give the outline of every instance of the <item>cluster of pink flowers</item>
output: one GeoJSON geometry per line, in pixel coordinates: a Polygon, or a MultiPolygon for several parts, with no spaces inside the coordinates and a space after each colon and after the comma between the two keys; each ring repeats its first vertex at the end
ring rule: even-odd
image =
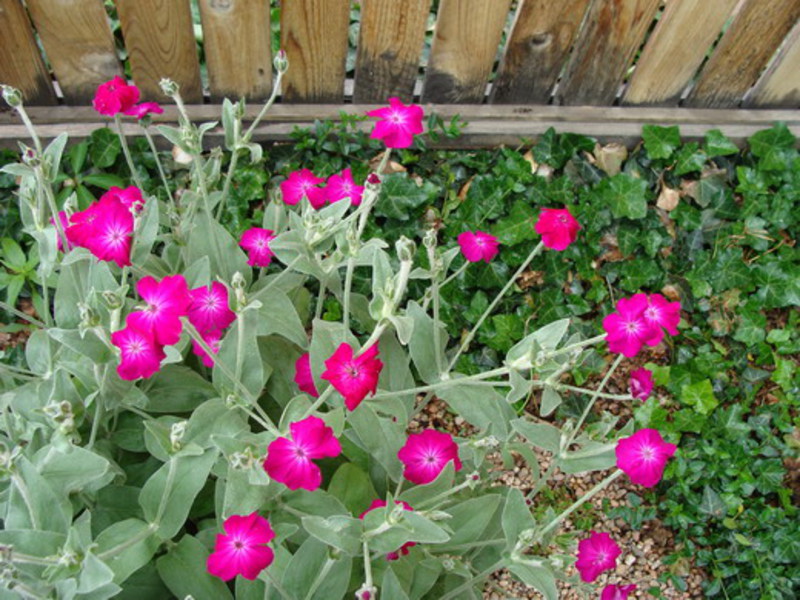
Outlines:
{"type": "Polygon", "coordinates": [[[349,200],[352,206],[359,206],[362,200],[364,191],[364,186],[356,184],[352,177],[351,168],[346,168],[340,173],[332,175],[326,180],[317,176],[309,169],[303,169],[290,173],[289,177],[279,185],[284,203],[288,205],[296,205],[305,197],[315,209],[320,209],[327,203],[333,203],[343,200],[349,200]]]}
{"type": "MultiPolygon", "coordinates": [[[[150,377],[159,370],[161,362],[165,357],[164,347],[178,343],[182,332],[182,317],[187,317],[212,350],[216,350],[223,331],[236,318],[228,305],[228,292],[223,284],[215,282],[209,288],[203,287],[189,290],[183,275],[166,276],[160,281],[148,276],[141,279],[137,284],[137,291],[146,304],[143,309],[131,313],[126,317],[126,328],[112,333],[111,342],[120,349],[121,361],[117,371],[121,378],[127,380],[150,377]]],[[[196,342],[193,351],[203,359],[205,366],[213,366],[213,362],[196,342]]]]}
{"type": "MultiPolygon", "coordinates": [[[[592,531],[590,537],[579,541],[577,559],[575,564],[582,580],[589,583],[594,582],[601,573],[615,568],[617,559],[622,551],[608,533],[599,533],[592,531]]],[[[634,584],[621,586],[611,584],[605,587],[601,593],[601,600],[625,600],[636,587],[634,584]]]]}
{"type": "MultiPolygon", "coordinates": [[[[144,206],[145,201],[139,188],[131,186],[124,189],[113,187],[85,210],[76,212],[68,217],[63,211],[59,213],[59,219],[64,227],[69,249],[73,247],[84,247],[100,260],[112,261],[121,267],[131,265],[130,259],[134,226],[134,214],[138,214],[144,206]]],[[[59,249],[65,250],[59,238],[59,249]]]]}
{"type": "Polygon", "coordinates": [[[603,327],[606,332],[606,338],[610,351],[620,353],[629,358],[635,356],[641,349],[643,345],[656,346],[663,340],[665,329],[672,337],[678,334],[677,326],[680,321],[680,302],[668,302],[661,294],[650,294],[638,293],[629,298],[620,298],[616,305],[616,311],[606,316],[603,321],[603,327]]]}
{"type": "Polygon", "coordinates": [[[119,114],[123,114],[135,117],[139,120],[151,114],[163,114],[163,109],[157,102],[145,102],[137,104],[140,97],[140,90],[134,85],[129,85],[121,76],[117,76],[112,79],[100,85],[93,100],[93,105],[96,111],[103,115],[112,116],[119,114]]]}

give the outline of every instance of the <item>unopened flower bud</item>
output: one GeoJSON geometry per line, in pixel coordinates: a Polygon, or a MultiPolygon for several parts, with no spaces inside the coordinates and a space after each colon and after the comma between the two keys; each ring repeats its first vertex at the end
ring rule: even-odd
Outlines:
{"type": "Polygon", "coordinates": [[[184,420],[171,425],[170,430],[170,443],[173,451],[178,451],[183,447],[182,441],[187,429],[188,421],[184,420]]]}
{"type": "Polygon", "coordinates": [[[276,54],[272,64],[278,73],[285,73],[288,69],[288,61],[286,53],[282,48],[276,54]]]}
{"type": "Polygon", "coordinates": [[[177,95],[179,91],[179,85],[174,81],[168,78],[162,78],[159,82],[159,86],[164,94],[171,97],[177,95]]]}
{"type": "Polygon", "coordinates": [[[381,180],[380,176],[375,173],[370,173],[367,178],[366,181],[367,186],[372,188],[376,188],[381,185],[381,180]]]}
{"type": "MultiPolygon", "coordinates": [[[[104,290],[101,294],[103,300],[107,307],[111,310],[116,310],[121,308],[124,304],[124,298],[120,296],[120,294],[116,292],[108,290],[104,290]]],[[[87,305],[87,309],[89,308],[87,305]]]]}
{"type": "Polygon", "coordinates": [[[430,228],[425,231],[423,238],[423,243],[426,248],[430,250],[434,249],[437,245],[437,234],[436,229],[430,228]]]}
{"type": "Polygon", "coordinates": [[[18,108],[23,104],[21,91],[11,86],[5,85],[0,85],[0,89],[2,90],[2,95],[7,104],[13,108],[18,108]]]}
{"type": "Polygon", "coordinates": [[[402,261],[412,262],[416,251],[416,245],[412,240],[402,235],[395,245],[398,257],[402,261]]]}
{"type": "Polygon", "coordinates": [[[446,558],[442,560],[442,566],[446,571],[450,571],[454,570],[456,566],[456,561],[451,558],[446,558]]]}
{"type": "Polygon", "coordinates": [[[247,447],[245,451],[232,453],[229,459],[230,466],[235,470],[241,470],[245,471],[250,469],[255,463],[256,458],[251,447],[247,447]]]}
{"type": "Polygon", "coordinates": [[[24,164],[31,167],[36,167],[41,164],[41,160],[39,155],[36,150],[27,146],[23,144],[20,144],[22,151],[22,155],[21,157],[24,164]]]}

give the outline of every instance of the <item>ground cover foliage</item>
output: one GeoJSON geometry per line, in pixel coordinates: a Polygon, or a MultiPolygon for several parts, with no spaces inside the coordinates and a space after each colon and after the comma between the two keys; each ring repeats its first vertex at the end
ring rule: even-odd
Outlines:
{"type": "MultiPolygon", "coordinates": [[[[536,235],[533,228],[539,207],[566,205],[583,226],[581,244],[536,258],[514,292],[506,297],[457,366],[461,373],[472,373],[500,366],[507,351],[532,330],[563,317],[580,315],[586,337],[601,333],[598,316],[609,313],[616,299],[642,289],[680,300],[684,311],[680,345],[652,358],[659,394],[635,409],[636,424],[673,434],[681,449],[667,466],[664,483],[643,498],[678,536],[672,576],[679,585],[683,564],[690,559],[707,570],[706,595],[734,598],[792,598],[800,586],[800,532],[797,491],[790,487],[800,454],[797,357],[800,348],[795,307],[800,301],[798,254],[795,247],[800,189],[800,164],[793,136],[783,125],[753,135],[742,151],[717,132],[709,132],[703,141],[683,143],[677,128],[645,127],[642,144],[629,153],[568,133],[549,132],[535,143],[495,150],[451,151],[426,149],[423,142],[396,155],[375,210],[375,226],[390,243],[402,235],[418,239],[432,223],[452,241],[461,231],[481,229],[499,237],[502,260],[471,268],[442,294],[442,317],[453,335],[469,330],[514,269],[524,260],[536,235]]],[[[297,132],[293,144],[267,148],[261,161],[238,169],[224,221],[235,235],[262,221],[261,204],[276,185],[295,169],[309,168],[322,178],[351,166],[355,180],[362,182],[381,146],[356,130],[359,118],[346,118],[343,125],[320,123],[311,131],[297,132]]],[[[98,130],[89,140],[67,149],[57,181],[61,200],[76,191],[80,209],[110,186],[123,186],[127,172],[118,139],[110,130],[98,130]]],[[[20,235],[14,202],[2,202],[4,290],[7,300],[30,296],[36,307],[36,251],[20,235]]],[[[147,192],[163,195],[151,152],[143,138],[133,144],[134,159],[147,192]]],[[[579,416],[583,403],[566,394],[548,401],[548,418],[558,422],[579,416]]],[[[183,186],[189,174],[178,155],[167,173],[173,190],[183,186]]],[[[572,372],[577,386],[597,370],[599,355],[572,372]]],[[[458,123],[441,123],[432,118],[428,124],[434,135],[456,134],[458,123]]],[[[329,298],[321,317],[331,322],[341,319],[341,305],[329,298]]],[[[13,366],[23,366],[22,348],[7,350],[2,360],[13,366]]],[[[3,196],[15,187],[12,176],[0,175],[3,196]]],[[[116,517],[110,514],[91,524],[98,531],[116,517]]],[[[368,333],[368,324],[353,316],[355,329],[368,333]]],[[[354,289],[363,291],[370,283],[355,276],[354,289]]],[[[198,552],[187,543],[175,557],[198,552]]],[[[424,247],[417,257],[425,265],[424,247]]],[[[207,507],[192,508],[200,516],[207,507]]]]}

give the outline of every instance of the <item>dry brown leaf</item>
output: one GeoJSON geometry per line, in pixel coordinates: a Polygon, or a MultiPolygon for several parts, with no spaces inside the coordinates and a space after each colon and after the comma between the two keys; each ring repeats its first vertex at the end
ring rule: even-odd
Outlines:
{"type": "Polygon", "coordinates": [[[172,151],[173,160],[177,163],[183,165],[188,165],[192,163],[192,156],[188,153],[184,151],[176,145],[174,145],[172,151]]]}
{"type": "Polygon", "coordinates": [[[661,191],[658,197],[656,205],[657,207],[669,212],[673,210],[678,206],[681,194],[679,190],[667,187],[666,185],[662,185],[661,191]]]}
{"type": "Polygon", "coordinates": [[[469,190],[471,186],[474,176],[471,176],[466,182],[460,189],[457,196],[460,201],[464,201],[469,190]]]}
{"type": "Polygon", "coordinates": [[[624,145],[617,143],[611,143],[604,146],[596,144],[593,155],[597,166],[611,176],[618,174],[621,170],[622,165],[629,155],[627,149],[624,145]]]}
{"type": "Polygon", "coordinates": [[[531,172],[535,174],[538,169],[539,165],[533,157],[532,150],[528,150],[523,156],[524,159],[530,163],[531,167],[531,172]]]}

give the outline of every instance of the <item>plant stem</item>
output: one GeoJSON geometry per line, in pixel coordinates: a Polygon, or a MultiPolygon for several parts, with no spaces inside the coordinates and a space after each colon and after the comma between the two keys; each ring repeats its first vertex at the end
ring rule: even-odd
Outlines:
{"type": "Polygon", "coordinates": [[[95,410],[94,417],[92,423],[89,440],[87,445],[87,449],[91,450],[95,442],[99,428],[100,418],[100,413],[102,408],[101,404],[101,400],[102,394],[98,394],[94,399],[95,405],[95,410]]]}
{"type": "Polygon", "coordinates": [[[373,581],[371,559],[369,551],[368,541],[365,539],[363,542],[364,566],[365,570],[365,585],[368,589],[373,587],[373,581]]]}
{"type": "Polygon", "coordinates": [[[168,184],[163,166],[159,157],[158,151],[148,127],[143,127],[144,133],[154,157],[162,184],[164,187],[167,197],[174,205],[174,201],[168,184]]]}
{"type": "Polygon", "coordinates": [[[593,487],[592,489],[582,496],[544,527],[539,534],[539,540],[560,523],[564,519],[574,512],[578,508],[608,486],[624,472],[618,469],[612,473],[593,487]]]}
{"type": "Polygon", "coordinates": [[[473,482],[469,478],[457,485],[426,500],[419,503],[415,506],[415,510],[424,510],[424,508],[430,505],[435,506],[443,500],[457,493],[468,486],[473,482]]]}
{"type": "Polygon", "coordinates": [[[271,289],[273,287],[288,273],[290,273],[294,266],[300,261],[301,257],[298,256],[287,264],[284,269],[279,272],[270,282],[253,295],[253,298],[256,298],[261,295],[265,294],[267,290],[271,289]]]}
{"type": "Polygon", "coordinates": [[[158,527],[157,523],[151,523],[148,527],[124,542],[108,550],[97,555],[98,559],[105,560],[114,556],[134,546],[154,534],[158,527]]]}
{"type": "Polygon", "coordinates": [[[275,578],[269,569],[265,569],[261,572],[266,575],[269,580],[270,585],[279,593],[282,598],[287,600],[292,598],[275,578]]]}
{"type": "Polygon", "coordinates": [[[442,372],[442,357],[441,338],[439,334],[440,330],[440,293],[439,284],[435,276],[432,282],[433,306],[433,344],[437,377],[440,377],[442,372]]]}
{"type": "Polygon", "coordinates": [[[177,458],[173,456],[169,460],[169,464],[163,493],[158,506],[156,515],[153,521],[157,528],[160,527],[162,517],[166,509],[168,497],[175,477],[177,458]]]}
{"type": "Polygon", "coordinates": [[[603,334],[583,340],[562,348],[550,351],[545,354],[545,358],[549,358],[573,351],[577,349],[592,345],[605,340],[607,334],[603,334]]]}
{"type": "Polygon", "coordinates": [[[562,384],[554,384],[552,387],[558,391],[564,390],[588,395],[590,394],[595,395],[600,398],[625,401],[634,399],[630,394],[619,394],[601,393],[591,389],[562,384]]]}
{"type": "Polygon", "coordinates": [[[447,277],[441,282],[440,287],[443,287],[458,277],[465,272],[468,267],[470,263],[466,260],[465,263],[457,270],[447,277]]]}
{"type": "Polygon", "coordinates": [[[505,566],[505,559],[501,559],[486,569],[482,571],[445,595],[440,598],[440,600],[449,600],[452,598],[458,598],[462,592],[468,589],[482,579],[490,575],[495,571],[499,570],[505,566]]]}
{"type": "Polygon", "coordinates": [[[569,436],[567,442],[563,445],[563,450],[567,451],[572,443],[589,414],[595,402],[610,379],[617,367],[622,361],[624,357],[622,354],[619,354],[605,375],[598,387],[594,392],[583,412],[575,427],[569,436]]]}
{"type": "Polygon", "coordinates": [[[131,175],[136,185],[140,190],[144,191],[143,185],[133,162],[132,157],[123,128],[122,120],[119,113],[114,116],[114,118],[122,148],[126,161],[131,172],[131,175]]]}
{"type": "Polygon", "coordinates": [[[325,280],[320,280],[319,284],[320,286],[316,304],[315,309],[314,319],[317,320],[321,319],[326,289],[326,284],[325,280]]]}
{"type": "Polygon", "coordinates": [[[351,255],[348,259],[346,265],[346,270],[343,294],[343,337],[342,342],[344,342],[349,331],[350,301],[352,282],[355,265],[355,257],[351,255]]]}
{"type": "Polygon", "coordinates": [[[39,320],[34,317],[30,316],[6,303],[7,302],[0,301],[0,308],[14,315],[19,318],[24,320],[31,324],[41,328],[46,328],[47,326],[43,322],[39,320]]]}
{"type": "Polygon", "coordinates": [[[516,280],[525,270],[533,259],[536,257],[543,247],[541,241],[532,251],[490,304],[481,316],[478,321],[466,337],[451,360],[446,370],[448,373],[452,370],[461,354],[465,351],[481,326],[507,292],[514,284],[516,280]]]}
{"type": "Polygon", "coordinates": [[[249,143],[251,137],[253,132],[257,126],[264,117],[269,109],[275,101],[280,90],[280,84],[284,73],[278,70],[271,94],[259,113],[244,134],[243,139],[244,143],[249,143]]]}
{"type": "Polygon", "coordinates": [[[305,600],[311,600],[319,587],[327,576],[328,573],[336,561],[330,558],[327,558],[325,563],[317,575],[314,581],[310,587],[305,597],[305,600]]]}
{"type": "MultiPolygon", "coordinates": [[[[41,155],[43,151],[43,147],[40,139],[23,105],[21,104],[18,106],[14,107],[17,112],[20,116],[28,132],[32,139],[38,154],[41,155]]],[[[54,168],[58,168],[57,164],[54,168]]]]}
{"type": "MultiPolygon", "coordinates": [[[[429,385],[395,391],[377,393],[371,398],[378,399],[407,395],[408,394],[417,394],[436,390],[457,385],[466,384],[471,385],[492,377],[501,376],[509,372],[505,366],[500,368],[470,376],[447,379],[429,385]]],[[[490,382],[499,384],[500,382],[490,382]]]]}

